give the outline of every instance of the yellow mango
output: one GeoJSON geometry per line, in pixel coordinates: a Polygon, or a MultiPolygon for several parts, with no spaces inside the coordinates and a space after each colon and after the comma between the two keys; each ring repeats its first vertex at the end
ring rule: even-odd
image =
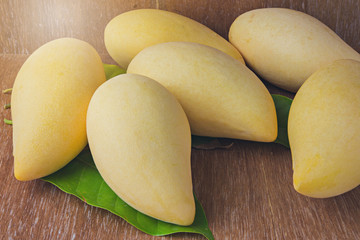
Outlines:
{"type": "Polygon", "coordinates": [[[291,106],[288,123],[288,133],[293,162],[294,173],[293,178],[295,190],[302,194],[317,198],[323,198],[335,196],[351,190],[360,184],[360,78],[360,62],[353,60],[339,60],[317,71],[302,85],[295,97],[291,106]]]}
{"type": "Polygon", "coordinates": [[[145,48],[152,45],[165,42],[181,41],[201,43],[218,49],[226,53],[244,63],[244,61],[238,50],[222,37],[207,27],[191,19],[181,15],[163,10],[153,9],[140,9],[123,13],[112,19],[106,26],[104,36],[105,45],[111,57],[122,67],[126,68],[135,55],[145,48]]]}
{"type": "Polygon", "coordinates": [[[230,42],[236,46],[244,57],[248,65],[260,76],[273,84],[290,91],[296,92],[306,79],[313,73],[320,68],[340,59],[352,59],[360,61],[360,55],[348,45],[328,27],[314,17],[298,11],[281,8],[265,8],[249,11],[239,16],[233,23],[230,28],[229,37],[230,42]]]}
{"type": "Polygon", "coordinates": [[[123,74],[109,80],[98,88],[93,96],[89,105],[87,116],[87,132],[90,149],[98,170],[105,181],[115,193],[132,207],[145,214],[164,221],[181,225],[189,225],[193,222],[195,214],[195,206],[192,188],[190,157],[191,145],[191,137],[189,123],[183,110],[175,97],[162,86],[153,80],[143,76],[131,74],[123,74]]]}
{"type": "Polygon", "coordinates": [[[273,100],[267,89],[255,74],[237,60],[218,50],[198,43],[182,42],[170,42],[155,45],[147,48],[140,52],[131,62],[128,68],[128,73],[134,73],[150,77],[165,86],[179,101],[188,117],[193,134],[202,136],[236,138],[248,140],[268,142],[274,141],[277,136],[277,124],[276,113],[273,100]]]}
{"type": "Polygon", "coordinates": [[[76,156],[85,146],[87,142],[86,135],[86,111],[92,95],[98,87],[106,80],[103,66],[100,58],[95,49],[87,43],[76,39],[64,38],[47,43],[35,51],[25,62],[18,73],[14,83],[11,99],[11,109],[13,124],[13,148],[15,177],[19,180],[31,180],[51,174],[64,166],[76,156]]]}

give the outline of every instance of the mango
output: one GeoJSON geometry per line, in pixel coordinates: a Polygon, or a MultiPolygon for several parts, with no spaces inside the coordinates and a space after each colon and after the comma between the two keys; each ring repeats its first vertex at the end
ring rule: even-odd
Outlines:
{"type": "Polygon", "coordinates": [[[90,102],[87,117],[87,132],[90,149],[97,168],[105,181],[115,193],[132,207],[145,214],[163,221],[181,225],[189,225],[193,222],[195,214],[195,206],[192,188],[190,157],[191,145],[191,137],[189,124],[186,116],[182,108],[174,96],[158,83],[148,77],[131,74],[123,74],[109,80],[97,89],[90,102]]]}
{"type": "Polygon", "coordinates": [[[11,109],[13,124],[13,139],[14,173],[16,178],[23,181],[39,178],[50,174],[60,169],[80,153],[87,143],[86,130],[86,111],[92,95],[95,91],[105,80],[105,75],[101,60],[95,49],[84,41],[68,38],[64,38],[49,42],[38,49],[27,59],[17,74],[14,84],[11,99],[11,109]]]}
{"type": "Polygon", "coordinates": [[[360,184],[360,88],[360,62],[353,60],[339,60],[315,72],[302,86],[296,94],[290,109],[288,124],[288,133],[293,162],[293,180],[295,190],[304,195],[317,198],[323,198],[335,196],[351,190],[360,184]]]}
{"type": "Polygon", "coordinates": [[[352,59],[360,61],[360,55],[348,45],[328,27],[314,17],[298,11],[281,8],[266,8],[253,10],[240,15],[232,24],[229,31],[229,40],[243,55],[248,66],[264,79],[277,86],[295,93],[308,77],[320,68],[332,63],[333,61],[341,59],[352,59]]]}
{"type": "Polygon", "coordinates": [[[218,49],[226,53],[244,63],[244,61],[238,50],[222,37],[207,27],[191,19],[181,15],[163,10],[153,9],[140,9],[123,13],[112,19],[107,25],[105,29],[104,38],[106,48],[112,58],[122,67],[126,69],[131,60],[142,50],[147,47],[158,43],[178,41],[195,42],[204,44],[218,49]]]}
{"type": "Polygon", "coordinates": [[[128,68],[128,73],[134,73],[150,77],[164,86],[178,99],[188,117],[193,135],[234,138],[257,141],[270,142],[275,140],[277,136],[277,123],[275,107],[271,95],[255,74],[237,60],[214,48],[197,43],[183,42],[170,42],[155,45],[147,48],[140,52],[131,62],[128,68]]]}

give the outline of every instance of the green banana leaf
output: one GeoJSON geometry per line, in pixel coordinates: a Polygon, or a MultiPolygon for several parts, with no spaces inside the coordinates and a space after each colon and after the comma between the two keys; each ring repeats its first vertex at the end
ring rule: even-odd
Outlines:
{"type": "Polygon", "coordinates": [[[87,146],[78,156],[62,169],[41,179],[55,185],[64,192],[74,195],[88,204],[93,206],[105,209],[121,217],[135,227],[140,230],[150,235],[159,236],[182,232],[196,233],[201,234],[210,240],[214,239],[213,235],[208,226],[208,223],[203,208],[195,196],[196,208],[196,212],[195,219],[192,225],[188,226],[181,226],[161,221],[143,214],[131,207],[118,197],[103,180],[94,163],[89,149],[87,146]]]}

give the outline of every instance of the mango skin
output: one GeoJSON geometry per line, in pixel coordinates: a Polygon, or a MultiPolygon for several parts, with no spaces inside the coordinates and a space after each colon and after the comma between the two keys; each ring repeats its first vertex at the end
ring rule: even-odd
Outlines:
{"type": "Polygon", "coordinates": [[[288,130],[289,139],[293,162],[294,173],[293,178],[295,190],[304,195],[317,198],[323,198],[335,196],[351,190],[360,184],[360,105],[360,62],[353,60],[338,60],[332,64],[315,72],[301,87],[295,97],[289,113],[288,130]]]}
{"type": "Polygon", "coordinates": [[[132,74],[123,74],[109,80],[97,89],[91,100],[87,115],[87,130],[90,149],[98,170],[106,182],[116,194],[131,206],[143,213],[166,222],[182,225],[191,225],[195,216],[195,205],[192,188],[191,167],[190,163],[191,137],[189,123],[183,110],[174,96],[158,83],[146,77],[132,74]]]}
{"type": "Polygon", "coordinates": [[[25,62],[18,73],[14,84],[11,99],[11,109],[13,125],[13,139],[14,173],[16,178],[23,181],[36,179],[50,174],[60,169],[80,153],[87,143],[86,132],[86,111],[92,95],[98,87],[106,80],[103,66],[100,58],[95,49],[84,41],[68,38],[62,38],[47,43],[35,51],[25,62]]]}
{"type": "Polygon", "coordinates": [[[214,48],[196,43],[184,42],[170,42],[155,45],[147,48],[142,51],[133,59],[128,68],[128,73],[134,73],[150,77],[166,87],[179,101],[188,117],[190,123],[192,134],[202,136],[236,138],[255,141],[272,142],[277,138],[277,121],[274,103],[270,94],[261,81],[247,67],[228,55],[214,48]]]}
{"type": "Polygon", "coordinates": [[[280,8],[266,8],[253,10],[240,15],[232,24],[229,31],[229,40],[233,45],[237,47],[245,59],[246,63],[259,75],[264,79],[277,86],[292,92],[296,92],[306,79],[313,73],[320,68],[332,63],[333,61],[341,59],[352,59],[360,61],[360,55],[348,45],[329,28],[314,17],[298,11],[280,8]]]}
{"type": "Polygon", "coordinates": [[[226,53],[244,63],[244,61],[238,50],[222,37],[207,27],[191,19],[181,15],[163,10],[153,9],[140,9],[123,13],[112,19],[106,26],[104,36],[105,45],[111,57],[121,66],[126,69],[128,65],[135,55],[145,48],[159,43],[176,41],[195,42],[214,47],[226,53]]]}

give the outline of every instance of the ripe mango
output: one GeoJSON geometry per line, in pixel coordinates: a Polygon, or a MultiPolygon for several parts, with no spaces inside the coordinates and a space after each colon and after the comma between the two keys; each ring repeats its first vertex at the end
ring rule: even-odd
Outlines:
{"type": "Polygon", "coordinates": [[[248,65],[260,76],[273,84],[290,91],[296,92],[306,79],[313,73],[320,68],[332,63],[333,61],[341,59],[352,59],[360,61],[360,54],[358,53],[348,45],[328,27],[314,17],[298,11],[281,8],[266,8],[249,11],[239,16],[232,24],[229,31],[229,41],[236,46],[244,57],[248,65]]]}
{"type": "Polygon", "coordinates": [[[193,134],[202,136],[236,138],[248,140],[268,142],[274,141],[277,136],[277,123],[275,107],[271,95],[258,77],[244,65],[237,60],[214,48],[197,43],[183,42],[170,42],[155,45],[147,48],[140,52],[131,62],[128,68],[128,73],[134,73],[150,77],[164,86],[178,99],[188,117],[193,134]]]}
{"type": "Polygon", "coordinates": [[[288,124],[288,133],[293,162],[294,173],[293,178],[295,190],[302,194],[317,198],[323,198],[335,196],[351,190],[360,184],[360,88],[360,62],[353,60],[338,60],[332,64],[317,71],[302,85],[295,97],[290,109],[288,124]]]}
{"type": "Polygon", "coordinates": [[[13,148],[15,177],[19,180],[31,180],[48,175],[60,169],[75,157],[85,146],[87,142],[86,135],[86,111],[92,95],[98,87],[106,80],[103,66],[100,58],[95,49],[87,43],[76,39],[64,38],[47,43],[35,51],[25,62],[18,73],[14,83],[11,101],[11,109],[13,124],[13,148]]]}
{"type": "Polygon", "coordinates": [[[158,43],[178,41],[195,42],[204,44],[218,49],[226,53],[244,63],[244,61],[238,50],[222,37],[207,27],[191,19],[181,15],[163,10],[153,9],[139,9],[137,10],[129,11],[121,14],[111,20],[106,26],[104,36],[105,45],[110,55],[121,67],[126,68],[135,55],[145,48],[158,43]]]}
{"type": "Polygon", "coordinates": [[[182,108],[174,96],[158,83],[144,76],[129,74],[123,74],[109,80],[98,88],[91,100],[87,115],[87,132],[90,149],[97,168],[105,181],[115,193],[132,207],[145,214],[164,221],[180,225],[191,225],[195,216],[195,204],[192,190],[191,167],[190,163],[191,137],[189,124],[186,116],[182,108]]]}

